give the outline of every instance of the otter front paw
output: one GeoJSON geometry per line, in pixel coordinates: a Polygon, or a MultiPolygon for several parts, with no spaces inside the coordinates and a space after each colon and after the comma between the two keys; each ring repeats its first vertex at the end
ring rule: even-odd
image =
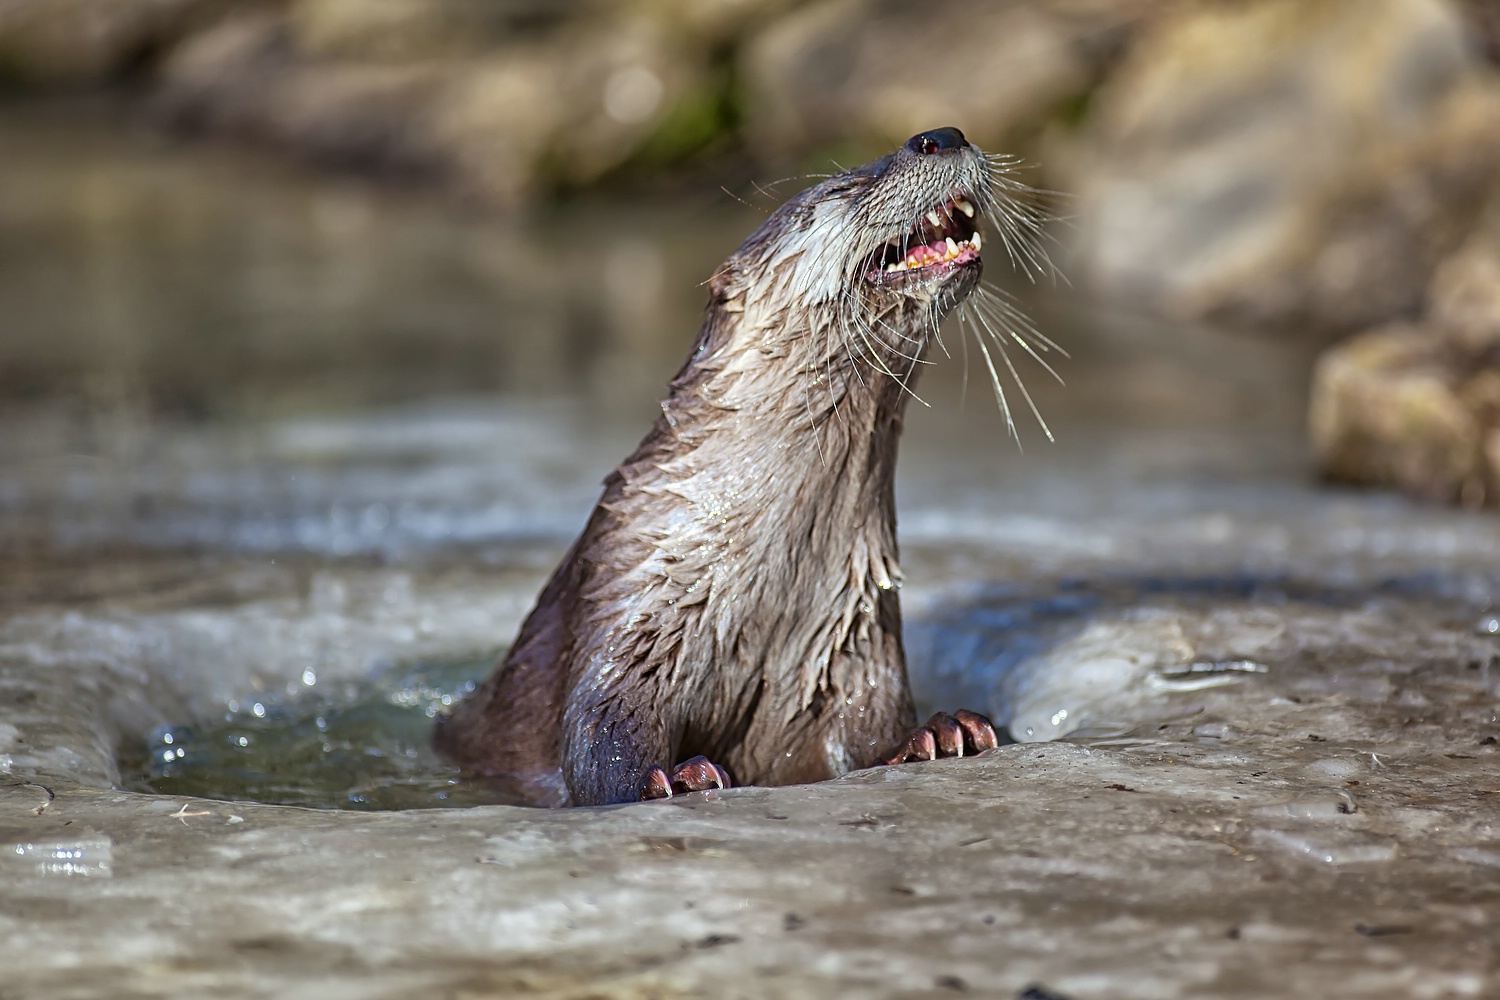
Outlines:
{"type": "Polygon", "coordinates": [[[661,766],[653,767],[647,772],[640,795],[641,801],[671,797],[675,794],[718,788],[725,789],[733,786],[727,770],[700,755],[678,764],[669,775],[661,766]]]}
{"type": "Polygon", "coordinates": [[[961,709],[951,714],[936,712],[924,726],[920,727],[893,753],[876,761],[877,765],[893,765],[913,761],[930,760],[942,757],[958,757],[971,756],[999,745],[996,730],[988,718],[977,713],[961,709]]]}

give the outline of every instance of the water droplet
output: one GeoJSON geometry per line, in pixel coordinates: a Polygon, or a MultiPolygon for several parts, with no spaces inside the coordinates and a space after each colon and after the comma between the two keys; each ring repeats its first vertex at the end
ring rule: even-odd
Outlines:
{"type": "Polygon", "coordinates": [[[264,718],[266,715],[266,710],[264,705],[260,702],[256,702],[251,709],[253,715],[257,718],[264,718]]]}
{"type": "Polygon", "coordinates": [[[306,686],[311,686],[315,685],[317,680],[316,673],[313,668],[309,667],[302,672],[301,677],[302,684],[306,686]]]}

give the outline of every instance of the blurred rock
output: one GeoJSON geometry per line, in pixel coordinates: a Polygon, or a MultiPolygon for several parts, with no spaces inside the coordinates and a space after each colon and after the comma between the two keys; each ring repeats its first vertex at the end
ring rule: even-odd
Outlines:
{"type": "Polygon", "coordinates": [[[1467,19],[1472,25],[1486,55],[1491,62],[1500,63],[1500,5],[1496,5],[1494,0],[1460,0],[1461,6],[1467,19]]]}
{"type": "Polygon", "coordinates": [[[235,4],[202,0],[5,0],[0,3],[0,79],[29,86],[95,86],[109,82],[181,36],[202,19],[235,4]]]}
{"type": "Polygon", "coordinates": [[[1476,356],[1490,353],[1500,360],[1500,224],[1500,219],[1492,213],[1489,223],[1471,235],[1461,248],[1442,263],[1435,273],[1431,289],[1431,318],[1438,333],[1460,351],[1476,356]]]}
{"type": "Polygon", "coordinates": [[[420,121],[443,79],[441,67],[430,64],[330,63],[308,62],[298,54],[285,19],[276,12],[250,14],[227,20],[183,44],[165,64],[155,101],[158,112],[174,126],[287,148],[319,160],[363,168],[428,172],[439,169],[438,157],[424,145],[420,121]]]}
{"type": "Polygon", "coordinates": [[[703,45],[724,45],[738,42],[742,37],[770,21],[803,4],[806,0],[624,0],[624,5],[663,24],[669,24],[684,37],[693,39],[703,45]]]}
{"type": "Polygon", "coordinates": [[[687,50],[659,23],[645,17],[626,17],[612,22],[560,32],[461,68],[431,110],[430,136],[463,188],[492,202],[513,204],[536,192],[539,185],[579,185],[593,181],[626,161],[652,139],[678,109],[698,98],[710,79],[704,57],[687,50]]]}
{"type": "Polygon", "coordinates": [[[1446,355],[1439,341],[1426,330],[1400,324],[1367,333],[1326,352],[1315,369],[1310,419],[1313,444],[1323,469],[1334,478],[1378,486],[1393,486],[1423,498],[1459,502],[1472,506],[1496,502],[1499,465],[1495,464],[1495,426],[1485,427],[1473,402],[1495,390],[1495,372],[1467,372],[1446,355]]]}
{"type": "Polygon", "coordinates": [[[1439,0],[1370,0],[1356,4],[1323,0],[1261,0],[1240,4],[1194,3],[1150,25],[1102,91],[1074,149],[1064,187],[1078,194],[1076,250],[1086,276],[1099,288],[1174,314],[1215,317],[1241,323],[1355,329],[1416,312],[1434,265],[1460,240],[1500,162],[1500,93],[1457,11],[1439,0]]]}
{"type": "Polygon", "coordinates": [[[1495,179],[1490,205],[1470,238],[1437,266],[1427,293],[1428,310],[1419,322],[1369,332],[1326,352],[1316,368],[1310,420],[1314,446],[1323,468],[1337,478],[1378,486],[1394,486],[1421,497],[1459,503],[1500,507],[1500,178],[1495,179]]]}
{"type": "Polygon", "coordinates": [[[531,32],[551,27],[598,4],[580,0],[295,0],[290,9],[291,28],[300,48],[313,55],[364,60],[403,60],[477,54],[531,32]]]}
{"type": "Polygon", "coordinates": [[[1092,78],[1089,42],[1119,28],[1140,3],[1038,3],[1027,0],[982,4],[951,0],[912,4],[896,0],[821,0],[776,21],[747,43],[741,64],[748,93],[752,135],[759,149],[797,152],[852,136],[884,146],[926,128],[948,124],[960,126],[971,139],[986,147],[999,148],[1087,90],[1092,78]],[[1085,5],[1090,16],[1078,16],[1085,5]]]}
{"type": "MultiPolygon", "coordinates": [[[[377,47],[369,58],[345,58],[332,54],[355,48],[351,26],[336,45],[326,23],[315,32],[291,17],[268,13],[231,19],[182,46],[165,65],[156,102],[163,116],[175,125],[249,138],[334,163],[436,176],[459,192],[495,204],[515,206],[546,186],[585,184],[626,161],[706,84],[706,66],[660,23],[644,16],[623,16],[527,35],[480,55],[448,58],[396,59],[377,47]]],[[[380,16],[393,16],[399,5],[390,3],[380,16]]],[[[378,17],[362,23],[372,31],[378,17]]]]}

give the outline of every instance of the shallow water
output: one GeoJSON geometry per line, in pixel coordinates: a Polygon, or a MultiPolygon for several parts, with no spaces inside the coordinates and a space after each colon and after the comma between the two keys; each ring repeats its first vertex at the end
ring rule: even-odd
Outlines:
{"type": "Polygon", "coordinates": [[[375,810],[450,807],[514,803],[513,799],[469,777],[434,753],[430,746],[433,717],[471,691],[497,660],[492,656],[467,661],[405,667],[346,685],[335,693],[249,701],[230,700],[222,719],[158,727],[143,740],[129,738],[120,753],[123,787],[143,792],[324,808],[375,810]]]}

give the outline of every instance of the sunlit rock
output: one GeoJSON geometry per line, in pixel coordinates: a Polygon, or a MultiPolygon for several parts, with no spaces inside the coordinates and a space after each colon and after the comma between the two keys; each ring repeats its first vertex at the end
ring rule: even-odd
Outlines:
{"type": "Polygon", "coordinates": [[[1458,250],[1443,261],[1434,275],[1430,296],[1432,322],[1438,335],[1466,354],[1475,355],[1500,351],[1500,214],[1491,212],[1487,223],[1472,235],[1458,250]]]}
{"type": "Polygon", "coordinates": [[[1462,375],[1446,365],[1437,341],[1426,330],[1400,325],[1368,333],[1330,350],[1320,359],[1314,377],[1310,422],[1313,444],[1324,470],[1340,479],[1399,488],[1436,500],[1483,499],[1488,479],[1481,463],[1482,427],[1461,400],[1462,375]]]}
{"type": "Polygon", "coordinates": [[[1495,213],[1490,211],[1470,238],[1436,268],[1427,297],[1429,307],[1421,322],[1368,332],[1328,351],[1318,363],[1313,382],[1310,428],[1315,449],[1325,471],[1338,478],[1371,485],[1393,486],[1422,497],[1477,506],[1500,506],[1500,254],[1495,213]]]}
{"type": "Polygon", "coordinates": [[[1463,236],[1500,160],[1500,91],[1457,9],[1438,0],[1373,0],[1359,4],[1266,0],[1247,4],[1190,4],[1150,25],[1099,94],[1084,125],[1066,186],[1077,194],[1075,244],[1082,276],[1101,288],[1178,315],[1213,316],[1248,324],[1356,329],[1417,310],[1433,267],[1463,236]]]}

